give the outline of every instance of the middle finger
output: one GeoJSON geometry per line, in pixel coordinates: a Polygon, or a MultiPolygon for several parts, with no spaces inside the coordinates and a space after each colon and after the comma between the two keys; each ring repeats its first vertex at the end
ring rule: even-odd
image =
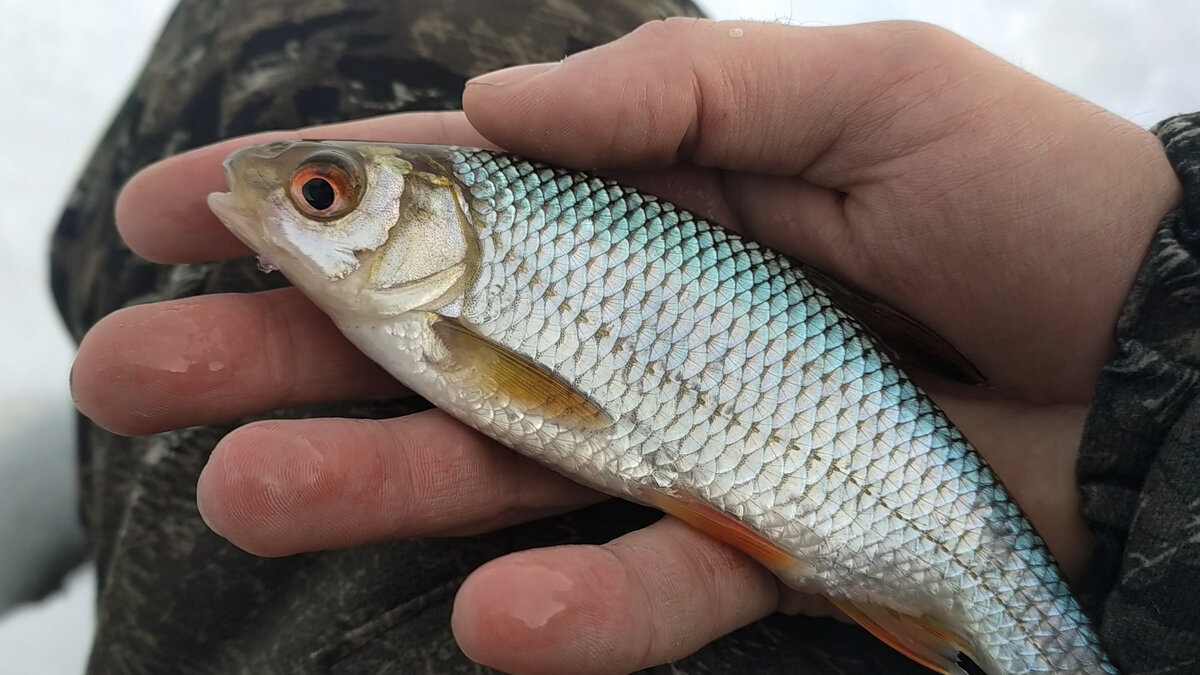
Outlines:
{"type": "Polygon", "coordinates": [[[352,419],[310,419],[261,421],[234,430],[217,445],[197,484],[198,505],[210,527],[240,547],[257,555],[278,556],[406,537],[464,535],[496,529],[600,501],[603,496],[550,471],[462,425],[437,409],[388,420],[352,419]]]}
{"type": "Polygon", "coordinates": [[[72,393],[79,411],[115,434],[138,435],[225,421],[287,407],[355,398],[375,398],[405,394],[405,388],[348,342],[327,317],[293,288],[246,294],[219,294],[130,307],[106,316],[83,338],[72,373],[72,393]]]}

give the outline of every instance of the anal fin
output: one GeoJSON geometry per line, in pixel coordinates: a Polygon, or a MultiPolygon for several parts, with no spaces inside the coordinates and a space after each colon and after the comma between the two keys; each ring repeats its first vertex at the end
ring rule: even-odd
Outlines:
{"type": "Polygon", "coordinates": [[[856,603],[843,599],[831,598],[832,602],[848,616],[882,641],[916,662],[939,673],[957,675],[966,673],[957,663],[959,652],[970,657],[969,650],[957,635],[924,618],[912,616],[874,605],[862,603],[856,603]]]}

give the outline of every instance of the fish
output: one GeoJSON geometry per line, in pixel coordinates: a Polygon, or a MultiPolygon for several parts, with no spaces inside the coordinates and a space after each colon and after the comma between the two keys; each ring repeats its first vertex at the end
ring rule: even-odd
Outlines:
{"type": "Polygon", "coordinates": [[[991,469],[952,422],[897,364],[889,349],[843,305],[857,294],[790,258],[653,195],[607,179],[481,148],[372,142],[297,140],[240,149],[223,164],[229,191],[210,194],[208,205],[229,230],[323,310],[354,345],[414,392],[489,437],[595,490],[659,509],[752,556],[792,589],[826,596],[848,616],[910,658],[940,673],[963,673],[961,654],[992,675],[1023,673],[1117,673],[1047,547],[991,469]]]}

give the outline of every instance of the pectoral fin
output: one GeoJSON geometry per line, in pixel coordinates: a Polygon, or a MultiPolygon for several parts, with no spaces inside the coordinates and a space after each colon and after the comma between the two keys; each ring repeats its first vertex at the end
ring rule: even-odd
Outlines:
{"type": "Polygon", "coordinates": [[[471,379],[473,385],[490,395],[503,394],[530,410],[535,410],[547,418],[572,426],[588,429],[602,429],[613,423],[608,414],[587,396],[549,370],[525,356],[480,334],[456,320],[433,314],[429,326],[448,353],[451,367],[459,373],[471,379]]]}
{"type": "Polygon", "coordinates": [[[966,674],[956,661],[960,653],[970,656],[969,650],[957,635],[927,620],[869,604],[854,603],[841,599],[831,599],[834,604],[848,616],[882,641],[921,665],[943,674],[966,674]]]}
{"type": "Polygon", "coordinates": [[[640,496],[646,503],[675,517],[696,529],[747,554],[772,571],[777,571],[806,565],[801,561],[731,515],[690,494],[681,491],[663,492],[646,490],[640,496]]]}

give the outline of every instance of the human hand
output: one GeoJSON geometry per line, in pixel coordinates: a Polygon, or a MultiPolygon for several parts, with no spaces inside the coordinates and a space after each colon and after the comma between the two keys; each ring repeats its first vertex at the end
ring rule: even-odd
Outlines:
{"type": "MultiPolygon", "coordinates": [[[[1111,345],[1112,326],[1155,227],[1180,194],[1157,140],[1144,131],[1032,77],[943,31],[909,23],[807,29],[767,24],[673,21],[648,25],[621,41],[551,66],[535,66],[468,87],[464,104],[471,123],[491,142],[525,155],[569,166],[604,169],[786,252],[884,298],[947,337],[986,373],[995,389],[979,393],[931,383],[930,391],[1004,478],[1068,571],[1085,563],[1088,537],[1075,507],[1074,455],[1092,386],[1111,345]]],[[[432,411],[392,421],[300,420],[251,424],[222,440],[200,480],[199,504],[213,528],[252,553],[280,555],[408,536],[468,534],[581,506],[600,498],[432,411]]],[[[466,581],[456,601],[454,628],[464,651],[487,664],[513,671],[631,670],[685,655],[718,636],[779,608],[782,597],[772,576],[743,556],[669,519],[603,546],[531,550],[493,561],[466,581]]],[[[399,386],[355,351],[313,307],[291,289],[251,295],[213,296],[122,310],[98,324],[81,346],[73,382],[80,409],[104,426],[122,433],[142,433],[219,421],[293,404],[396,393],[399,386]]],[[[117,207],[122,232],[137,252],[162,262],[188,262],[246,254],[203,205],[206,193],[224,188],[219,162],[236,147],[297,135],[273,134],[232,141],[168,160],[133,179],[117,207]]],[[[391,117],[309,131],[304,136],[473,144],[486,143],[459,115],[391,117]]]]}

